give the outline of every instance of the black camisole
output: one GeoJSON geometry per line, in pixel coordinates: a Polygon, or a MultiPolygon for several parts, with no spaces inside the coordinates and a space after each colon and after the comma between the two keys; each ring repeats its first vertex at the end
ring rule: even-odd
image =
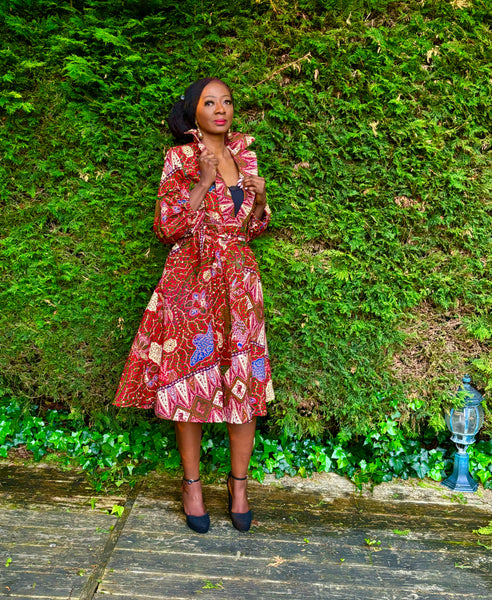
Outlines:
{"type": "Polygon", "coordinates": [[[238,216],[237,215],[244,201],[244,191],[240,186],[236,185],[234,186],[230,186],[229,188],[234,205],[234,216],[238,216]]]}

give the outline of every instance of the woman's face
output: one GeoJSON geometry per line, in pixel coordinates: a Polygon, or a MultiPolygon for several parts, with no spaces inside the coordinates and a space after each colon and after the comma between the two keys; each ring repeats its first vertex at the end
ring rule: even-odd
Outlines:
{"type": "Polygon", "coordinates": [[[206,85],[202,92],[196,108],[195,119],[202,133],[215,135],[224,134],[228,131],[232,123],[233,115],[233,104],[231,95],[228,89],[223,83],[217,81],[213,81],[206,85]]]}

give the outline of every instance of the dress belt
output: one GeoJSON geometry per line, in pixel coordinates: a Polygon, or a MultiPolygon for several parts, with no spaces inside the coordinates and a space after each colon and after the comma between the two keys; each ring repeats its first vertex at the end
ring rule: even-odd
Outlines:
{"type": "Polygon", "coordinates": [[[240,233],[232,232],[221,232],[214,228],[211,228],[204,225],[199,232],[200,237],[204,236],[205,237],[212,241],[216,241],[225,243],[232,242],[246,242],[246,238],[244,234],[240,233]]]}
{"type": "Polygon", "coordinates": [[[215,234],[215,236],[212,234],[204,234],[208,237],[214,237],[220,241],[228,242],[229,241],[233,241],[246,242],[246,237],[243,235],[231,233],[224,233],[222,234],[215,234]]]}
{"type": "MultiPolygon", "coordinates": [[[[198,231],[198,238],[201,251],[203,251],[203,247],[205,242],[224,246],[235,242],[246,243],[246,235],[233,232],[219,232],[215,229],[203,225],[198,231]]],[[[193,238],[193,234],[191,233],[184,236],[173,246],[172,251],[177,250],[193,238]]]]}

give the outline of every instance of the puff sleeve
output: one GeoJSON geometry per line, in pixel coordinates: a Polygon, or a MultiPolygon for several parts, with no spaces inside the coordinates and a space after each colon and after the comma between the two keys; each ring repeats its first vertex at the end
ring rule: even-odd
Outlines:
{"type": "Polygon", "coordinates": [[[190,188],[193,182],[186,174],[177,149],[172,147],[166,154],[158,195],[158,201],[160,205],[160,213],[156,214],[154,221],[154,230],[158,239],[164,243],[174,243],[186,235],[190,235],[203,217],[203,209],[192,210],[189,202],[190,188]]]}

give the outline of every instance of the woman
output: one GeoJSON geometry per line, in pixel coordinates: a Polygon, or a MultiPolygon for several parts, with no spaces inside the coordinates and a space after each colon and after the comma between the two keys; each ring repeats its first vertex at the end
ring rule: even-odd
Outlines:
{"type": "Polygon", "coordinates": [[[233,116],[233,99],[229,86],[215,78],[206,78],[192,84],[171,111],[168,123],[173,136],[185,144],[170,149],[167,153],[155,212],[154,229],[161,242],[174,244],[168,256],[162,277],[146,310],[124,370],[115,402],[117,406],[154,407],[157,416],[175,421],[177,440],[183,467],[183,508],[188,526],[201,534],[208,531],[210,520],[203,501],[199,470],[202,423],[226,422],[230,439],[231,469],[227,482],[230,515],[234,526],[241,531],[248,531],[252,518],[247,497],[247,473],[254,442],[256,417],[266,415],[266,402],[274,398],[265,333],[262,290],[257,264],[247,243],[266,229],[270,216],[263,178],[258,176],[256,156],[248,147],[254,141],[252,137],[230,132],[233,116]]]}

